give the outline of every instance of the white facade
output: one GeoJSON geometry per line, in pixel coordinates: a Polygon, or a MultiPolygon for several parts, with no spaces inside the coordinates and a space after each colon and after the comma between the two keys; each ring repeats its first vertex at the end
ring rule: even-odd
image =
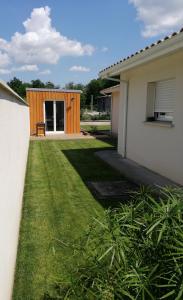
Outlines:
{"type": "Polygon", "coordinates": [[[107,95],[111,95],[111,132],[113,136],[118,136],[118,131],[119,123],[118,125],[119,117],[119,113],[120,95],[120,85],[118,85],[108,88],[105,89],[101,91],[101,94],[107,95]]]}
{"type": "Polygon", "coordinates": [[[11,299],[12,288],[13,284],[15,266],[18,241],[20,219],[21,217],[22,200],[23,192],[29,141],[29,111],[28,107],[23,100],[17,95],[5,84],[0,81],[0,190],[1,194],[0,199],[0,299],[5,300],[11,299]]]}
{"type": "Polygon", "coordinates": [[[169,38],[165,38],[162,42],[146,48],[100,72],[101,78],[107,78],[117,80],[113,77],[120,74],[120,94],[119,109],[118,132],[118,151],[122,156],[130,159],[182,185],[183,185],[183,86],[183,33],[181,30],[177,35],[173,35],[169,38]]]}
{"type": "Polygon", "coordinates": [[[112,135],[117,136],[118,134],[118,128],[119,112],[119,105],[120,95],[119,91],[117,92],[112,93],[111,101],[112,99],[111,106],[111,129],[112,135]]]}
{"type": "MultiPolygon", "coordinates": [[[[127,128],[126,133],[126,157],[133,160],[142,165],[160,174],[165,176],[178,183],[183,184],[183,101],[183,51],[157,60],[132,70],[121,76],[126,78],[129,85],[128,92],[127,128]],[[173,126],[165,122],[146,122],[147,106],[147,87],[149,82],[155,82],[169,79],[171,78],[175,78],[176,84],[176,91],[175,106],[173,114],[173,126]]],[[[124,123],[123,121],[119,131],[119,142],[118,147],[119,153],[123,155],[122,146],[122,142],[120,138],[123,134],[123,129],[124,123]]],[[[120,100],[124,103],[124,97],[122,96],[120,100]]]]}

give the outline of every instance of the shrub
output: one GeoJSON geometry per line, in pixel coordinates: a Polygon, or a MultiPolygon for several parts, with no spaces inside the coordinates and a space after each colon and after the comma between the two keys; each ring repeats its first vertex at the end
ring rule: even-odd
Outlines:
{"type": "Polygon", "coordinates": [[[85,121],[89,120],[88,121],[92,120],[91,115],[86,113],[83,113],[81,116],[81,120],[85,121]]]}
{"type": "Polygon", "coordinates": [[[97,120],[95,121],[100,120],[110,120],[111,118],[110,114],[108,113],[102,113],[104,114],[101,113],[97,115],[92,115],[92,120],[97,120]]]}
{"type": "Polygon", "coordinates": [[[99,217],[95,218],[84,236],[75,244],[73,254],[77,257],[82,257],[83,263],[73,269],[69,283],[56,284],[55,292],[55,296],[45,296],[45,299],[68,299],[109,300],[132,299],[130,300],[167,299],[179,300],[183,299],[183,194],[182,190],[165,188],[162,191],[159,199],[143,188],[138,192],[134,193],[134,200],[129,204],[123,204],[119,209],[106,211],[104,217],[99,217]]]}

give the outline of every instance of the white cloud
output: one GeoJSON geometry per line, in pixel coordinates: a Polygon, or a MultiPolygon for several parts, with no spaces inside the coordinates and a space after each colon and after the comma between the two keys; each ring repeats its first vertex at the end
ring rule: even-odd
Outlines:
{"type": "Polygon", "coordinates": [[[69,70],[73,72],[89,72],[90,70],[91,69],[83,66],[72,66],[69,70]]]}
{"type": "Polygon", "coordinates": [[[0,74],[9,74],[15,72],[35,72],[39,71],[39,69],[37,65],[22,65],[22,66],[10,68],[11,69],[5,69],[1,68],[0,70],[0,74]]]}
{"type": "Polygon", "coordinates": [[[4,67],[10,64],[10,59],[7,53],[5,53],[1,51],[0,52],[0,67],[4,67]]]}
{"type": "Polygon", "coordinates": [[[38,66],[36,65],[23,65],[23,66],[12,68],[12,72],[13,71],[17,72],[15,71],[22,72],[28,72],[26,71],[31,72],[35,72],[39,70],[38,66]]]}
{"type": "Polygon", "coordinates": [[[38,73],[41,75],[47,75],[51,74],[51,71],[48,69],[44,70],[43,70],[38,73]]]}
{"type": "Polygon", "coordinates": [[[11,72],[11,70],[5,69],[0,69],[0,73],[1,75],[10,74],[11,72]]]}
{"type": "Polygon", "coordinates": [[[106,52],[109,50],[108,47],[104,47],[100,50],[105,53],[106,52]]]}
{"type": "Polygon", "coordinates": [[[144,30],[143,28],[142,34],[145,38],[156,36],[163,34],[170,33],[175,30],[182,27],[183,23],[183,1],[181,0],[129,0],[135,7],[137,11],[137,16],[138,20],[142,21],[144,25],[144,30]]]}
{"type": "Polygon", "coordinates": [[[50,14],[51,10],[48,6],[45,7],[37,8],[33,9],[31,15],[23,24],[25,31],[24,33],[17,32],[12,36],[10,41],[5,40],[0,38],[0,55],[4,57],[3,61],[6,61],[6,58],[10,60],[11,59],[14,63],[31,65],[34,64],[56,64],[62,56],[75,56],[92,55],[95,49],[92,45],[88,44],[83,44],[78,41],[70,39],[63,35],[55,29],[52,25],[50,14]]]}

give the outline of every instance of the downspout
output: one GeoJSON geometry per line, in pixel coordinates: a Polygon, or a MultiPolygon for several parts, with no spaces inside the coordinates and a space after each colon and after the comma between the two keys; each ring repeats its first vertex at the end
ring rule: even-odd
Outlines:
{"type": "Polygon", "coordinates": [[[127,132],[128,116],[128,104],[129,88],[129,81],[118,79],[111,77],[104,77],[104,79],[105,79],[120,83],[124,83],[126,86],[126,90],[124,102],[124,122],[123,139],[124,150],[123,153],[123,158],[126,158],[127,154],[127,132]]]}

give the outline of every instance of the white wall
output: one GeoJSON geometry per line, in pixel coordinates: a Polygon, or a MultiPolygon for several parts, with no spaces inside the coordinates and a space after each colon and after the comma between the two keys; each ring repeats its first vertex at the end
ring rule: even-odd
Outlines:
{"type": "MultiPolygon", "coordinates": [[[[167,177],[176,182],[183,184],[183,53],[179,51],[179,53],[171,55],[165,58],[160,59],[146,65],[137,68],[125,74],[129,81],[129,99],[128,108],[127,131],[127,157],[146,167],[167,177]],[[166,127],[162,127],[159,125],[144,123],[146,119],[147,84],[149,82],[167,79],[176,77],[176,99],[174,115],[174,120],[175,126],[172,128],[166,127]]],[[[123,154],[121,149],[122,145],[118,145],[118,149],[121,154],[123,154]]],[[[121,143],[120,135],[119,137],[119,143],[121,143]]],[[[123,98],[119,100],[123,102],[123,98]]]]}
{"type": "Polygon", "coordinates": [[[9,300],[11,297],[13,283],[17,249],[20,219],[21,215],[22,199],[27,158],[29,141],[29,108],[24,104],[20,102],[8,92],[0,87],[0,300],[9,300]]]}
{"type": "Polygon", "coordinates": [[[113,92],[112,95],[112,102],[111,119],[111,130],[113,135],[116,136],[117,136],[118,132],[118,128],[119,112],[119,105],[120,93],[118,92],[113,92]]]}

